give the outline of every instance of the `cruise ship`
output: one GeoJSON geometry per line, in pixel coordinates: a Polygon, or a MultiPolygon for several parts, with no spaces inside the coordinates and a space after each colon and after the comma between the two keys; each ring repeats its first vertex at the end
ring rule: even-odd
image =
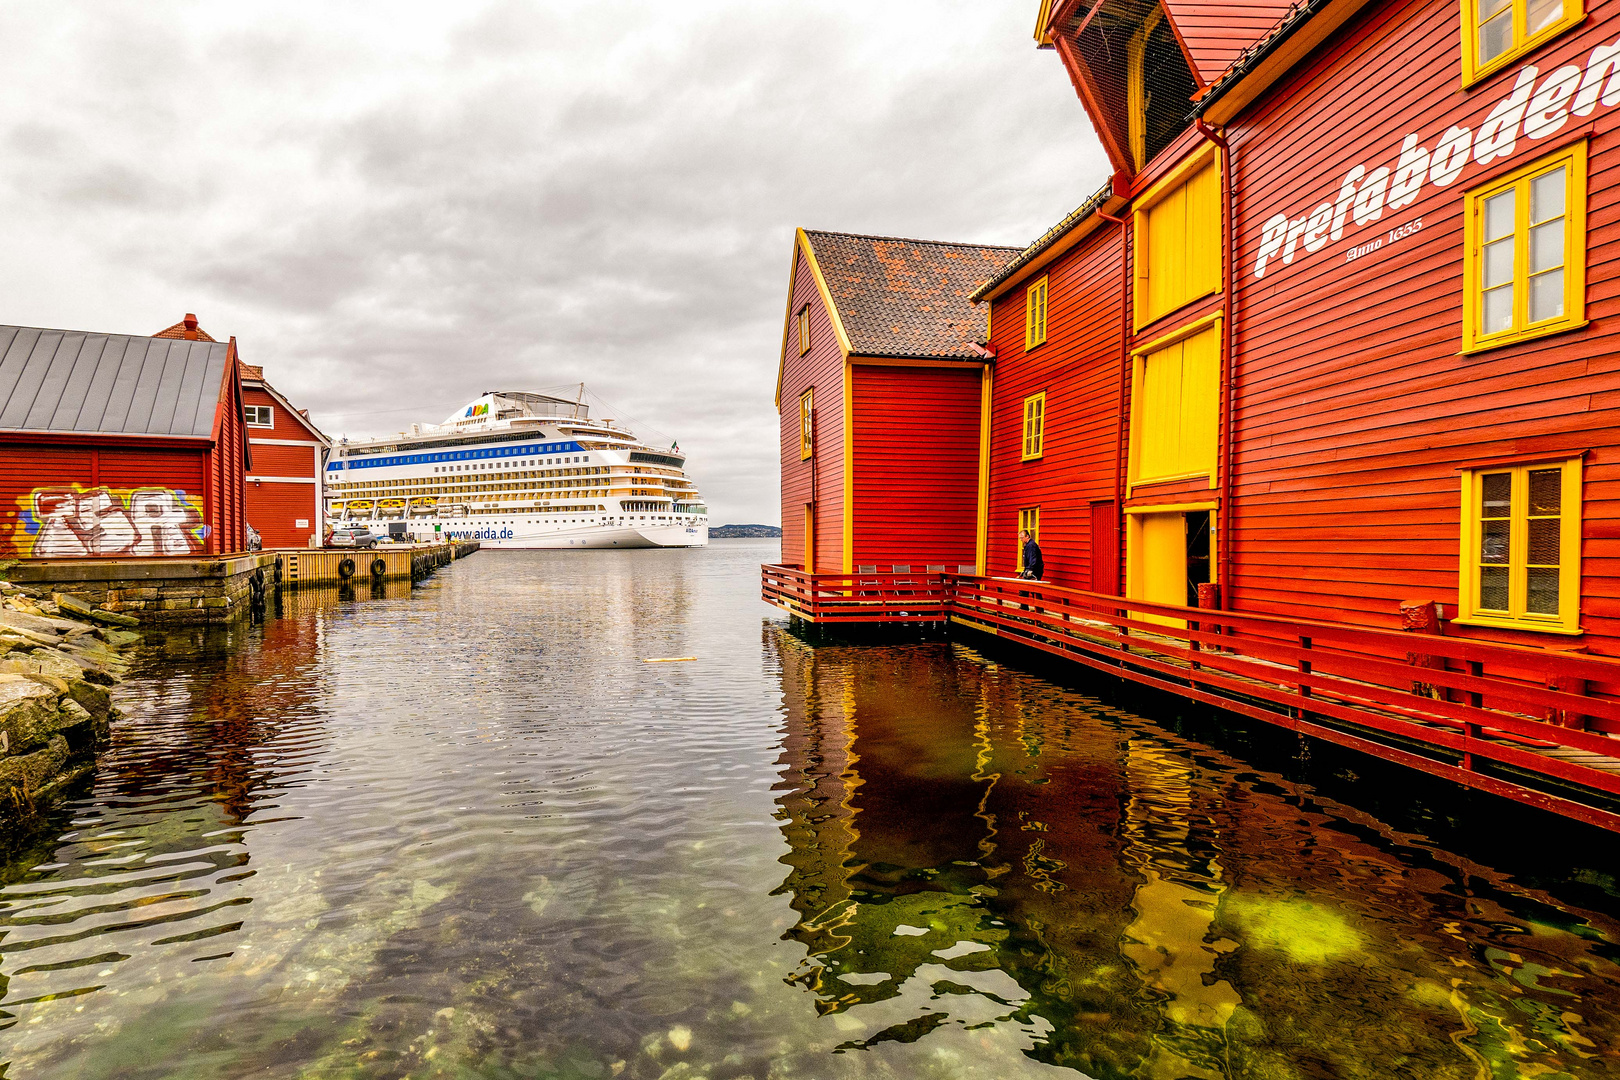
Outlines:
{"type": "Polygon", "coordinates": [[[591,418],[582,390],[578,401],[525,392],[487,392],[438,425],[415,425],[395,438],[343,443],[336,447],[325,472],[328,523],[362,522],[379,534],[423,540],[479,539],[486,548],[620,548],[705,546],[708,542],[707,510],[684,470],[685,459],[678,448],[651,447],[611,420],[591,418]]]}

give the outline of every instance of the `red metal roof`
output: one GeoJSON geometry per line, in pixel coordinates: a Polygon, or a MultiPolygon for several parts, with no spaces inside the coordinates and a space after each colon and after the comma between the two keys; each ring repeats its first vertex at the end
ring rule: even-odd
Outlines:
{"type": "Polygon", "coordinates": [[[978,359],[974,344],[984,338],[986,314],[969,297],[1020,252],[1019,248],[929,241],[805,230],[813,255],[856,355],[978,359]]]}
{"type": "Polygon", "coordinates": [[[1164,6],[1195,68],[1195,75],[1205,87],[1213,83],[1238,59],[1242,52],[1266,36],[1288,13],[1294,5],[1280,0],[1223,0],[1219,3],[1201,2],[1197,0],[1163,0],[1164,6]]]}

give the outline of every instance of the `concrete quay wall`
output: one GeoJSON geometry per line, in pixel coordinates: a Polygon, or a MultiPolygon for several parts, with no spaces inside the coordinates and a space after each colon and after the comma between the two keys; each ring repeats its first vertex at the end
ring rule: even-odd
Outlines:
{"type": "Polygon", "coordinates": [[[272,572],[277,556],[272,552],[252,552],[213,558],[162,558],[23,560],[9,568],[6,575],[16,584],[70,593],[84,598],[95,607],[137,618],[144,625],[178,625],[225,622],[246,613],[255,591],[261,592],[272,572]]]}
{"type": "Polygon", "coordinates": [[[224,623],[245,615],[270,587],[306,584],[337,585],[378,580],[415,580],[478,549],[478,543],[404,545],[365,551],[342,549],[247,552],[215,558],[44,559],[18,561],[5,570],[11,582],[39,589],[66,592],[83,598],[93,607],[135,618],[144,626],[176,626],[224,623]],[[378,560],[384,564],[380,575],[372,569],[378,560]]]}

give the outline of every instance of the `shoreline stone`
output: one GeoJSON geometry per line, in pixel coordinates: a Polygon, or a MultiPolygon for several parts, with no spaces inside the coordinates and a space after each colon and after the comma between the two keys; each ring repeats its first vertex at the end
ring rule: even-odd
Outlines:
{"type": "Polygon", "coordinates": [[[0,843],[10,847],[24,837],[47,804],[75,780],[94,770],[95,754],[108,742],[110,724],[119,714],[106,687],[118,684],[130,665],[121,653],[141,640],[139,632],[115,628],[139,625],[134,616],[108,611],[77,595],[58,593],[48,597],[37,590],[0,579],[0,843]]]}

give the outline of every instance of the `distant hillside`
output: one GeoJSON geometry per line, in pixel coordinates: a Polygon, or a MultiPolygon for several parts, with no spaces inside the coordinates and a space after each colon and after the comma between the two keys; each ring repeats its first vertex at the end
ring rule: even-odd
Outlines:
{"type": "Polygon", "coordinates": [[[781,538],[781,527],[756,524],[733,524],[710,528],[710,538],[781,538]]]}

